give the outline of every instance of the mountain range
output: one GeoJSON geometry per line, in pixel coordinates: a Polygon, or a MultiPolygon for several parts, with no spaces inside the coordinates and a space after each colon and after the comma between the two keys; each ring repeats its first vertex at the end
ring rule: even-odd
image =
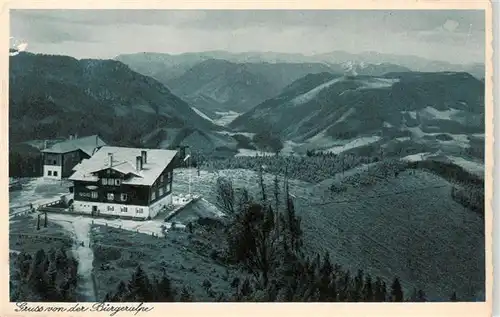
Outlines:
{"type": "Polygon", "coordinates": [[[171,90],[196,107],[209,114],[214,111],[228,111],[245,112],[265,100],[275,96],[286,86],[295,80],[309,73],[325,72],[332,70],[327,66],[322,64],[302,63],[291,64],[281,63],[272,64],[268,63],[235,63],[224,60],[210,59],[195,65],[179,77],[170,80],[165,83],[171,90]]]}
{"type": "Polygon", "coordinates": [[[386,54],[377,52],[350,53],[343,51],[335,51],[326,53],[307,55],[296,53],[256,52],[246,52],[236,53],[224,51],[205,51],[203,52],[191,52],[179,54],[155,53],[146,52],[118,55],[115,59],[123,62],[136,71],[155,78],[162,82],[165,82],[181,75],[191,67],[207,59],[221,59],[236,63],[321,63],[329,65],[338,65],[348,62],[364,63],[377,65],[384,63],[398,65],[414,71],[427,72],[439,72],[444,71],[467,72],[479,79],[486,77],[484,63],[454,64],[444,61],[437,61],[411,55],[386,54]]]}
{"type": "Polygon", "coordinates": [[[201,117],[184,101],[171,93],[169,89],[154,79],[135,72],[121,62],[110,60],[77,59],[66,56],[56,56],[25,53],[10,57],[9,96],[9,130],[11,142],[48,138],[55,138],[77,133],[83,135],[98,133],[109,142],[120,144],[140,143],[142,136],[156,129],[165,127],[181,129],[188,128],[206,131],[220,130],[220,127],[201,117]]]}
{"type": "Polygon", "coordinates": [[[364,145],[373,144],[388,146],[402,148],[415,148],[415,152],[437,152],[441,151],[459,155],[473,143],[476,147],[484,144],[484,83],[467,73],[455,72],[422,73],[417,72],[404,72],[400,73],[388,73],[382,76],[338,75],[329,73],[311,74],[296,81],[284,89],[282,93],[275,97],[267,100],[234,120],[228,126],[234,130],[251,132],[268,131],[285,140],[289,140],[306,148],[326,150],[335,152],[364,145]]]}
{"type": "Polygon", "coordinates": [[[185,143],[206,152],[220,151],[234,153],[243,145],[248,149],[259,148],[258,144],[251,140],[252,135],[263,131],[286,142],[289,149],[300,153],[312,150],[343,151],[368,147],[369,152],[384,146],[388,152],[404,149],[406,154],[443,152],[460,156],[472,146],[480,159],[484,142],[484,82],[466,72],[453,71],[429,72],[416,72],[398,64],[368,62],[352,60],[336,64],[298,61],[302,55],[207,53],[203,55],[193,53],[174,56],[163,54],[126,55],[113,60],[75,59],[71,57],[34,54],[23,52],[10,58],[10,142],[22,142],[35,139],[58,138],[77,133],[81,135],[98,133],[107,141],[114,144],[135,145],[166,148],[185,143]],[[145,74],[157,68],[173,76],[165,76],[162,83],[156,76],[138,73],[140,67],[145,74]],[[226,126],[219,120],[212,120],[224,111],[236,118],[226,126]],[[176,75],[168,73],[168,69],[177,69],[176,75]],[[269,62],[256,62],[264,56],[269,62]],[[235,61],[219,59],[232,56],[235,61]],[[128,58],[129,65],[119,62],[128,58]],[[294,57],[295,62],[285,61],[294,57]],[[217,58],[208,58],[215,54],[217,58]]]}
{"type": "Polygon", "coordinates": [[[377,65],[364,63],[348,62],[340,64],[334,64],[310,62],[235,62],[223,59],[206,59],[206,55],[199,55],[197,64],[194,54],[178,56],[179,64],[175,64],[171,55],[166,55],[163,65],[158,54],[145,54],[136,56],[127,55],[116,58],[127,64],[136,71],[152,77],[161,82],[179,96],[211,118],[216,118],[215,112],[225,112],[229,111],[244,112],[249,110],[256,105],[279,94],[281,90],[294,81],[308,74],[327,72],[343,74],[347,69],[363,75],[381,75],[387,72],[394,72],[411,71],[407,68],[397,65],[382,63],[377,65]],[[185,69],[183,74],[179,75],[183,66],[185,69]],[[153,58],[154,62],[148,63],[153,58]]]}

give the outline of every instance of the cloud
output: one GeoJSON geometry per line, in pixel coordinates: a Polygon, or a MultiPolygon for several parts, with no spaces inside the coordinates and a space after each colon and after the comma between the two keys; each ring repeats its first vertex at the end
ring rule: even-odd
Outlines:
{"type": "Polygon", "coordinates": [[[11,14],[10,26],[11,30],[11,36],[18,38],[22,38],[29,42],[47,43],[80,42],[91,42],[95,40],[92,37],[91,26],[76,26],[71,23],[66,23],[55,20],[53,20],[48,16],[40,15],[42,16],[33,15],[29,13],[22,12],[17,14],[11,14]]]}
{"type": "Polygon", "coordinates": [[[367,50],[388,53],[412,55],[422,55],[448,60],[447,56],[457,59],[471,59],[481,55],[476,51],[484,50],[484,12],[459,10],[447,11],[384,10],[380,11],[353,10],[66,10],[11,10],[11,35],[27,41],[31,50],[71,55],[77,57],[93,57],[108,58],[123,53],[150,51],[175,53],[210,50],[292,52],[307,54],[343,50],[355,53],[367,50]],[[455,56],[459,46],[461,56],[455,56]]]}
{"type": "Polygon", "coordinates": [[[459,24],[457,21],[451,20],[447,20],[443,25],[443,29],[450,32],[453,32],[458,28],[459,24]]]}

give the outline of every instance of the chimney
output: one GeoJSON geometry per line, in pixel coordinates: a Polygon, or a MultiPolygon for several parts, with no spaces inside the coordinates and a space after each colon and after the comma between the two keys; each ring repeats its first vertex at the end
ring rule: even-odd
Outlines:
{"type": "Polygon", "coordinates": [[[147,164],[147,151],[143,150],[142,149],[141,154],[142,162],[143,164],[147,164]]]}
{"type": "Polygon", "coordinates": [[[142,160],[142,156],[136,156],[136,169],[138,172],[142,170],[142,166],[143,164],[142,160]]]}
{"type": "Polygon", "coordinates": [[[109,165],[109,167],[112,167],[113,158],[113,154],[112,153],[108,153],[109,165]]]}

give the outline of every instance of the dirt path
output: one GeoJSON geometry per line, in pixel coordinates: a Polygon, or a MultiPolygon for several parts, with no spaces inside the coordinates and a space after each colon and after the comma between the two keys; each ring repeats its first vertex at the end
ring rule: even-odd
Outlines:
{"type": "Polygon", "coordinates": [[[73,221],[74,232],[78,241],[82,241],[84,245],[75,245],[73,251],[78,259],[79,263],[78,272],[82,279],[79,284],[77,289],[79,301],[96,301],[92,276],[93,262],[94,256],[93,251],[90,247],[90,224],[88,220],[83,218],[78,218],[74,223],[73,221]]]}
{"type": "Polygon", "coordinates": [[[74,244],[72,250],[74,255],[78,260],[78,273],[80,276],[79,283],[77,287],[77,297],[78,301],[96,301],[95,289],[92,275],[94,255],[93,251],[90,247],[90,226],[91,220],[87,218],[70,216],[59,214],[51,214],[51,219],[57,222],[70,232],[79,243],[74,244]]]}

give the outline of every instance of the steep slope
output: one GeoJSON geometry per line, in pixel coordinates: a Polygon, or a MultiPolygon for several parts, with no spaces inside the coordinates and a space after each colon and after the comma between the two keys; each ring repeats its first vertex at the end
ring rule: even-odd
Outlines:
{"type": "Polygon", "coordinates": [[[391,140],[396,138],[419,139],[434,147],[455,147],[454,151],[468,147],[469,138],[474,134],[484,134],[484,83],[465,73],[420,73],[405,72],[401,73],[390,73],[380,77],[362,76],[351,77],[334,75],[326,73],[306,76],[290,85],[277,97],[268,100],[234,120],[229,126],[239,131],[257,132],[269,130],[285,139],[309,143],[312,147],[344,146],[361,138],[373,138],[372,143],[381,139],[391,140]],[[335,141],[329,144],[325,140],[335,141]]]}
{"type": "Polygon", "coordinates": [[[276,95],[286,86],[295,80],[309,73],[319,73],[333,70],[328,66],[323,64],[303,63],[235,63],[224,60],[210,59],[197,64],[181,76],[167,82],[166,85],[171,88],[173,92],[181,96],[198,108],[209,111],[229,111],[244,112],[263,101],[276,95]]]}
{"type": "Polygon", "coordinates": [[[216,60],[212,59],[200,63],[191,68],[183,75],[167,83],[168,87],[174,92],[189,101],[197,108],[223,111],[227,110],[244,111],[266,99],[273,95],[276,91],[274,85],[263,76],[250,72],[245,66],[233,63],[223,60],[216,60]],[[199,101],[203,98],[203,102],[199,101]],[[208,101],[208,105],[204,102],[208,101]]]}
{"type": "Polygon", "coordinates": [[[10,92],[9,96],[10,136],[12,142],[46,138],[54,138],[75,133],[82,135],[98,133],[110,142],[128,144],[137,143],[143,135],[158,127],[168,126],[177,128],[192,127],[203,130],[217,130],[221,128],[195,113],[188,104],[170,92],[165,86],[153,79],[137,73],[121,62],[110,60],[79,60],[65,56],[34,55],[26,52],[10,58],[10,92]]]}
{"type": "Polygon", "coordinates": [[[133,70],[144,75],[149,76],[165,84],[167,81],[180,76],[185,73],[188,69],[205,60],[211,58],[210,55],[202,53],[186,53],[178,55],[174,55],[162,53],[157,53],[142,52],[142,53],[116,55],[115,60],[122,62],[127,65],[133,70]]]}

